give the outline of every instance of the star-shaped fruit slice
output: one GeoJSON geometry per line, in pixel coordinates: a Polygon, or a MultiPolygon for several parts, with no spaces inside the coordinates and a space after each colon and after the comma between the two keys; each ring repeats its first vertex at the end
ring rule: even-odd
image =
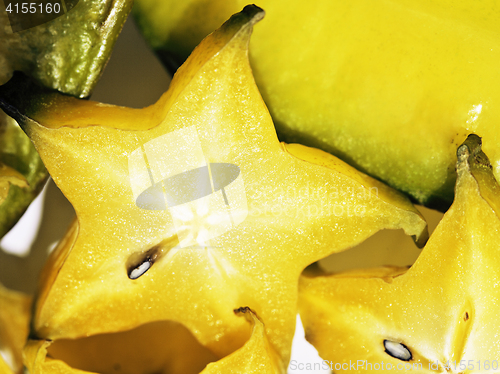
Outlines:
{"type": "Polygon", "coordinates": [[[417,260],[410,269],[388,267],[355,271],[333,275],[308,274],[301,277],[299,307],[307,338],[319,351],[320,356],[344,372],[378,372],[383,369],[430,373],[443,372],[498,372],[500,349],[498,343],[498,331],[500,327],[496,306],[500,301],[499,283],[500,247],[498,240],[500,229],[500,187],[494,177],[488,159],[482,151],[479,137],[471,134],[464,144],[458,148],[457,179],[454,204],[444,216],[417,260]]]}
{"type": "Polygon", "coordinates": [[[419,241],[425,240],[426,225],[420,214],[404,196],[359,172],[331,155],[303,146],[282,144],[278,141],[272,121],[255,84],[248,60],[248,45],[253,25],[265,15],[259,7],[248,6],[204,40],[173,78],[170,89],[153,105],[143,109],[132,109],[81,100],[42,90],[27,82],[19,89],[24,78],[18,75],[0,90],[1,106],[20,121],[35,145],[53,178],[75,208],[79,224],[65,248],[56,252],[38,296],[33,324],[33,336],[51,340],[123,331],[154,321],[167,320],[181,323],[192,331],[197,340],[221,358],[243,345],[248,334],[248,323],[234,315],[233,310],[247,305],[265,322],[270,345],[287,361],[295,325],[298,277],[306,266],[330,254],[354,246],[381,229],[403,229],[419,241]]]}

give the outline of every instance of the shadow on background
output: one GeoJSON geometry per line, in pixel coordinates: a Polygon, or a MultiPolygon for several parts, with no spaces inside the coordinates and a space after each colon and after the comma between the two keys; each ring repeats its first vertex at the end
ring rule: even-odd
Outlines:
{"type": "MultiPolygon", "coordinates": [[[[41,199],[41,219],[38,230],[36,226],[32,226],[33,222],[27,222],[26,219],[19,221],[12,231],[8,233],[4,239],[24,241],[26,238],[21,237],[28,235],[30,230],[37,230],[34,239],[26,254],[22,256],[6,252],[3,248],[0,252],[0,282],[9,288],[27,293],[33,293],[36,287],[40,271],[48,256],[49,252],[64,234],[67,228],[72,221],[75,213],[71,205],[51,179],[50,179],[41,194],[37,199],[41,199]]],[[[37,203],[27,211],[27,214],[36,215],[35,211],[37,203]]]]}
{"type": "Polygon", "coordinates": [[[92,95],[91,99],[96,101],[135,108],[141,108],[154,104],[169,87],[171,78],[150,49],[139,32],[131,17],[128,18],[116,43],[107,66],[92,95]]]}

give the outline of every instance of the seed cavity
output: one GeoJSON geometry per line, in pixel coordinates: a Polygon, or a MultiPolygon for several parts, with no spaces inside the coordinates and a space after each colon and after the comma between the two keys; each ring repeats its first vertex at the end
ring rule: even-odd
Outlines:
{"type": "Polygon", "coordinates": [[[138,253],[134,254],[129,258],[128,263],[128,277],[133,280],[137,279],[143,275],[151,268],[154,263],[160,256],[160,250],[158,246],[156,246],[143,253],[138,253]]]}
{"type": "Polygon", "coordinates": [[[126,266],[128,277],[133,280],[137,279],[145,274],[153,265],[157,261],[161,258],[170,254],[168,253],[179,244],[178,236],[176,234],[166,238],[164,240],[145,251],[141,252],[137,252],[131,255],[126,262],[126,266]]]}
{"type": "Polygon", "coordinates": [[[464,319],[464,321],[468,321],[470,317],[469,318],[469,313],[467,312],[465,312],[464,319]]]}
{"type": "Polygon", "coordinates": [[[151,266],[151,262],[147,261],[141,264],[136,268],[132,269],[132,270],[129,275],[129,278],[132,279],[137,279],[149,270],[151,266]]]}
{"type": "Polygon", "coordinates": [[[404,344],[388,340],[384,340],[383,343],[385,348],[385,352],[391,356],[397,359],[404,361],[408,361],[412,359],[412,355],[409,349],[404,344]]]}

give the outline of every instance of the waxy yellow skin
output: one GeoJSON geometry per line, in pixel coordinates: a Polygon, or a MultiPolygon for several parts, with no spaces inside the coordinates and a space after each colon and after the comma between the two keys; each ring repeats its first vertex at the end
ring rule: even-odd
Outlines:
{"type": "Polygon", "coordinates": [[[233,309],[251,307],[265,325],[270,345],[281,356],[283,368],[288,359],[295,325],[298,277],[306,266],[328,255],[354,246],[379,230],[401,228],[421,242],[425,240],[426,225],[419,213],[404,196],[324,152],[298,145],[281,144],[277,138],[271,118],[256,87],[248,61],[248,43],[253,25],[264,16],[262,10],[253,6],[234,16],[217,31],[205,39],[176,74],[169,89],[154,106],[138,110],[79,100],[54,93],[38,93],[32,85],[17,93],[14,83],[0,87],[0,103],[16,115],[35,145],[54,180],[75,208],[78,221],[49,262],[36,303],[32,334],[38,338],[56,340],[119,332],[155,321],[169,320],[183,324],[200,343],[220,358],[242,346],[249,335],[248,323],[234,315],[233,309]],[[203,163],[209,164],[213,184],[207,196],[161,210],[158,205],[170,192],[183,194],[181,189],[171,192],[169,184],[163,184],[151,210],[141,208],[142,192],[162,181],[164,169],[192,170],[192,157],[203,154],[203,163]],[[224,175],[231,180],[223,193],[215,184],[216,165],[238,167],[239,175],[224,175]],[[129,275],[139,273],[139,266],[130,271],[141,257],[152,264],[148,271],[132,280],[129,275]],[[231,217],[219,209],[225,202],[231,217]],[[32,98],[27,99],[24,92],[33,92],[32,98]],[[209,209],[202,204],[211,198],[209,209]]]}
{"type": "Polygon", "coordinates": [[[481,150],[478,136],[469,139],[458,151],[458,175],[455,201],[431,236],[421,255],[409,270],[391,267],[362,270],[330,275],[306,274],[301,278],[299,307],[307,338],[318,350],[321,357],[331,362],[341,364],[363,360],[378,366],[360,366],[355,369],[346,364],[346,373],[379,372],[381,362],[407,372],[432,373],[446,371],[444,366],[451,365],[451,373],[474,373],[497,372],[500,354],[498,343],[499,324],[496,307],[500,301],[499,282],[500,249],[497,237],[500,230],[500,187],[493,176],[488,159],[481,150]],[[404,344],[413,356],[406,363],[385,353],[384,340],[404,344]]]}
{"type": "MultiPolygon", "coordinates": [[[[498,122],[500,117],[500,73],[498,69],[500,58],[500,14],[495,0],[470,0],[336,1],[263,0],[257,3],[266,11],[267,17],[252,39],[250,56],[257,83],[276,124],[280,139],[320,148],[336,155],[358,168],[409,194],[422,204],[446,210],[453,200],[455,151],[470,132],[483,137],[484,150],[490,157],[496,177],[500,176],[500,143],[498,122]]],[[[136,0],[135,14],[143,33],[160,56],[167,56],[167,64],[173,59],[184,59],[202,38],[216,28],[220,22],[247,2],[243,1],[206,1],[136,0]]]]}

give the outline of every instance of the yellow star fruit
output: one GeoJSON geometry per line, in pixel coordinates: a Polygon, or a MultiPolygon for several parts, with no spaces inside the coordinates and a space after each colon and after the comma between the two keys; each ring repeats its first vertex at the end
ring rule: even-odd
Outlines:
{"type": "Polygon", "coordinates": [[[268,342],[263,322],[248,308],[240,308],[234,312],[245,317],[253,326],[251,336],[244,346],[228,356],[217,361],[213,353],[202,347],[183,326],[163,321],[163,324],[154,323],[142,329],[137,329],[114,335],[113,334],[89,337],[84,341],[58,341],[30,340],[25,350],[25,358],[30,374],[70,374],[95,372],[103,374],[119,372],[135,374],[135,373],[206,374],[232,373],[237,374],[274,374],[281,373],[283,364],[268,342]],[[55,353],[66,360],[55,359],[50,356],[55,353]]]}
{"type": "Polygon", "coordinates": [[[152,106],[142,109],[133,109],[80,100],[38,88],[18,74],[0,89],[0,105],[19,120],[34,143],[54,180],[75,208],[78,224],[71,229],[66,241],[50,260],[36,303],[32,334],[41,339],[60,340],[129,330],[153,321],[172,321],[184,325],[203,346],[207,347],[218,357],[224,357],[243,345],[248,334],[248,324],[231,311],[240,307],[251,307],[264,323],[271,345],[287,363],[295,324],[298,277],[306,266],[328,255],[354,246],[381,229],[403,229],[420,243],[425,241],[426,225],[419,213],[404,196],[323,151],[279,142],[270,116],[255,85],[248,59],[248,44],[253,25],[265,15],[259,7],[249,6],[204,40],[173,78],[170,89],[152,106]]]}
{"type": "MultiPolygon", "coordinates": [[[[491,159],[496,177],[500,177],[500,141],[498,123],[500,116],[500,74],[498,68],[500,57],[500,12],[496,0],[404,0],[396,1],[374,0],[325,0],[310,2],[299,0],[262,0],[258,3],[266,12],[269,18],[255,33],[251,45],[251,60],[257,83],[274,119],[281,140],[317,147],[337,155],[358,168],[400,190],[407,192],[420,203],[446,209],[453,200],[455,149],[472,132],[483,137],[485,151],[491,159]]],[[[174,60],[183,60],[203,37],[214,30],[220,22],[246,4],[244,0],[222,1],[191,0],[179,2],[172,0],[136,0],[134,9],[140,28],[152,46],[168,65],[174,60]]]]}
{"type": "Polygon", "coordinates": [[[0,374],[18,374],[23,373],[22,355],[22,351],[28,335],[28,331],[31,307],[31,297],[24,294],[7,289],[0,284],[0,374]]]}
{"type": "Polygon", "coordinates": [[[390,267],[360,270],[330,275],[325,275],[312,271],[300,278],[299,307],[307,338],[319,351],[320,356],[338,368],[344,365],[341,372],[360,373],[392,369],[430,373],[441,372],[496,372],[499,366],[498,321],[496,306],[500,301],[499,282],[500,247],[497,236],[500,231],[500,187],[495,179],[488,159],[482,151],[479,137],[472,135],[458,148],[457,179],[454,203],[433,233],[418,259],[410,269],[390,267]]]}

